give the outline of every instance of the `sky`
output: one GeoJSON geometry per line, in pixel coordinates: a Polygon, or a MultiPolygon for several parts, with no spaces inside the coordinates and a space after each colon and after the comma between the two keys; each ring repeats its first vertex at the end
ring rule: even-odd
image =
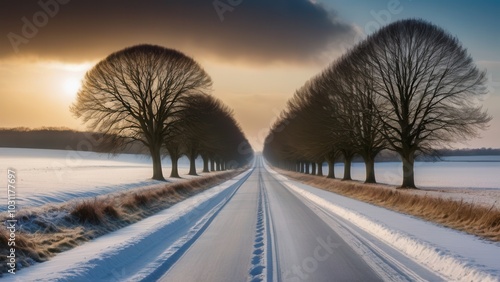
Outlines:
{"type": "Polygon", "coordinates": [[[234,114],[255,150],[260,150],[269,128],[298,88],[368,34],[393,21],[409,18],[420,18],[436,24],[458,38],[468,50],[479,67],[487,70],[489,93],[482,102],[493,118],[489,129],[481,134],[481,138],[455,144],[454,147],[500,147],[500,16],[500,1],[367,0],[177,0],[146,1],[126,0],[117,1],[45,0],[33,1],[3,0],[0,12],[0,127],[67,127],[80,130],[87,128],[70,114],[69,107],[74,101],[81,80],[88,69],[111,53],[136,44],[156,44],[179,50],[199,62],[213,79],[212,93],[234,110],[234,114]]]}

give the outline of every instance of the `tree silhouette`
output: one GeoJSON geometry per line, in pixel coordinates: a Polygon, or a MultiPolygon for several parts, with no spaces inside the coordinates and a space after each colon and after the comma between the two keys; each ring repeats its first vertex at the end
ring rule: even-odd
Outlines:
{"type": "Polygon", "coordinates": [[[232,112],[218,100],[211,96],[200,94],[193,94],[186,96],[186,109],[182,111],[179,124],[179,137],[184,145],[184,152],[190,161],[190,166],[189,175],[196,175],[196,167],[195,163],[196,159],[199,155],[203,155],[204,165],[204,171],[208,173],[209,154],[213,153],[223,146],[225,141],[219,136],[220,132],[216,129],[221,125],[220,115],[228,119],[232,112]]]}
{"type": "Polygon", "coordinates": [[[213,133],[211,130],[211,123],[209,119],[214,107],[215,99],[210,96],[201,94],[194,94],[187,97],[186,96],[187,104],[186,110],[181,114],[181,121],[179,125],[182,129],[182,133],[180,137],[185,146],[185,153],[190,162],[190,166],[189,175],[197,175],[196,168],[196,159],[198,155],[208,147],[213,146],[216,141],[213,140],[213,133]]]}
{"type": "MultiPolygon", "coordinates": [[[[186,155],[190,161],[190,166],[189,175],[196,175],[196,158],[201,155],[204,163],[204,172],[209,172],[208,165],[211,160],[217,164],[217,170],[233,169],[245,165],[253,152],[241,129],[233,117],[231,110],[219,100],[211,96],[198,93],[194,93],[182,97],[182,110],[179,110],[178,120],[173,127],[173,136],[166,145],[173,158],[177,159],[182,155],[186,155]],[[247,146],[244,151],[239,146],[247,146]]],[[[173,161],[172,171],[176,173],[170,176],[178,178],[177,161],[173,161]]]]}
{"type": "Polygon", "coordinates": [[[351,161],[355,153],[360,155],[364,159],[366,170],[365,183],[376,183],[374,164],[376,155],[386,147],[386,143],[384,137],[380,132],[382,128],[382,123],[377,117],[377,105],[375,99],[375,94],[373,90],[373,81],[370,76],[358,74],[368,71],[359,64],[358,57],[364,53],[365,49],[365,44],[360,44],[339,59],[322,73],[321,82],[324,86],[330,98],[328,105],[332,106],[338,120],[339,143],[338,147],[343,154],[345,163],[344,180],[350,180],[350,167],[351,161]]]}
{"type": "Polygon", "coordinates": [[[178,51],[154,45],[137,45],[117,52],[110,55],[95,66],[86,74],[76,100],[71,109],[75,116],[82,119],[90,129],[117,137],[110,141],[118,148],[126,146],[132,142],[136,141],[141,143],[148,148],[153,162],[153,179],[164,180],[161,165],[162,147],[172,136],[172,127],[178,119],[182,97],[191,93],[203,92],[209,89],[211,85],[211,80],[207,73],[192,59],[178,51]]]}
{"type": "Polygon", "coordinates": [[[485,73],[478,70],[471,57],[457,39],[438,27],[422,20],[402,20],[386,26],[368,38],[364,55],[357,58],[366,69],[363,74],[373,81],[373,90],[379,100],[377,115],[383,126],[381,132],[392,149],[399,153],[403,162],[403,181],[401,187],[414,188],[414,161],[417,152],[429,150],[438,145],[457,140],[463,140],[477,135],[478,129],[484,129],[491,118],[477,103],[479,97],[485,93],[485,73]]]}
{"type": "Polygon", "coordinates": [[[205,149],[209,156],[215,159],[218,170],[224,170],[237,168],[247,164],[253,157],[254,152],[236,120],[234,119],[232,111],[221,103],[219,103],[212,115],[213,121],[211,131],[216,141],[215,141],[213,146],[205,149]]]}

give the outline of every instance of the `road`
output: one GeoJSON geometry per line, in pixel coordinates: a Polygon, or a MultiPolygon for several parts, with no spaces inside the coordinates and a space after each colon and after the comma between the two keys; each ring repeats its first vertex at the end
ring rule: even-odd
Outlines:
{"type": "MultiPolygon", "coordinates": [[[[258,159],[254,170],[201,235],[179,259],[165,270],[159,281],[372,281],[380,281],[389,279],[408,280],[418,280],[419,276],[405,275],[386,262],[375,259],[352,247],[352,243],[347,243],[337,231],[339,224],[332,224],[322,212],[310,205],[307,201],[291,191],[276,179],[263,167],[262,160],[258,159]]],[[[439,279],[427,273],[426,279],[439,279]]]]}
{"type": "Polygon", "coordinates": [[[208,227],[189,249],[160,280],[165,281],[244,281],[248,275],[253,248],[259,195],[258,182],[258,173],[254,171],[208,227]]]}
{"type": "Polygon", "coordinates": [[[312,210],[261,167],[259,169],[264,180],[265,188],[269,196],[269,204],[274,225],[278,268],[278,281],[285,281],[295,280],[300,281],[308,280],[313,281],[377,281],[377,275],[359,255],[343,241],[341,237],[333,230],[312,210]]]}

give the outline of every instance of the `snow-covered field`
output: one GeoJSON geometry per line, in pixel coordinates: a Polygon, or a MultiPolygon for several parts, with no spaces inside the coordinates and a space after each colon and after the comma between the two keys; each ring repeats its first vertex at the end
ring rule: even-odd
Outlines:
{"type": "MultiPolygon", "coordinates": [[[[0,186],[5,193],[0,193],[0,203],[7,203],[7,195],[6,191],[7,181],[7,169],[13,169],[17,171],[16,196],[18,208],[30,206],[39,206],[44,204],[62,202],[81,197],[92,197],[103,194],[140,187],[163,184],[159,181],[151,180],[152,172],[152,166],[150,158],[143,155],[124,154],[112,156],[90,152],[54,150],[26,149],[0,148],[0,173],[4,176],[0,186]]],[[[183,157],[179,162],[179,174],[184,178],[189,170],[189,161],[183,157]]],[[[165,177],[170,176],[170,161],[167,156],[163,161],[163,172],[165,177]]],[[[6,210],[6,204],[0,204],[0,211],[6,210]]],[[[202,168],[202,164],[199,160],[197,166],[198,171],[202,168]]],[[[166,179],[170,181],[178,181],[175,179],[166,179]]]]}
{"type": "MultiPolygon", "coordinates": [[[[457,200],[482,205],[488,207],[494,206],[500,209],[500,177],[497,176],[500,171],[500,156],[456,156],[452,157],[443,157],[442,161],[430,162],[415,162],[415,181],[417,186],[423,190],[415,190],[410,192],[417,194],[425,194],[431,196],[457,200]]],[[[377,182],[393,185],[400,185],[402,178],[402,164],[398,162],[381,162],[375,164],[376,178],[377,182]]],[[[363,163],[356,162],[352,164],[351,173],[354,180],[364,181],[365,175],[365,167],[363,163]]],[[[342,163],[337,163],[335,167],[336,177],[342,178],[344,167],[342,163]]],[[[323,172],[327,173],[329,167],[323,166],[323,172]]]]}
{"type": "MultiPolygon", "coordinates": [[[[487,156],[483,157],[449,157],[443,158],[443,161],[431,162],[415,162],[415,179],[417,187],[426,188],[472,188],[495,189],[500,189],[500,177],[497,176],[500,172],[500,156],[487,156]]],[[[396,185],[401,184],[402,176],[402,164],[398,162],[382,162],[375,164],[376,177],[378,182],[387,184],[396,185]]],[[[363,163],[352,163],[352,178],[358,180],[364,180],[365,176],[365,167],[363,163]]],[[[343,164],[339,163],[335,167],[337,177],[343,177],[343,164]]],[[[322,172],[326,173],[328,169],[325,165],[322,172]]]]}

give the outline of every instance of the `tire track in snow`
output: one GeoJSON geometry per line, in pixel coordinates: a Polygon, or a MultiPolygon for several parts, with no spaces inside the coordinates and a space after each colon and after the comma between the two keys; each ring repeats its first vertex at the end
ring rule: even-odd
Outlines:
{"type": "Polygon", "coordinates": [[[259,166],[259,199],[257,213],[256,233],[255,235],[253,256],[251,260],[251,266],[249,272],[249,282],[276,281],[276,277],[273,272],[275,263],[273,253],[273,243],[272,228],[266,191],[261,173],[261,169],[259,166]]]}

